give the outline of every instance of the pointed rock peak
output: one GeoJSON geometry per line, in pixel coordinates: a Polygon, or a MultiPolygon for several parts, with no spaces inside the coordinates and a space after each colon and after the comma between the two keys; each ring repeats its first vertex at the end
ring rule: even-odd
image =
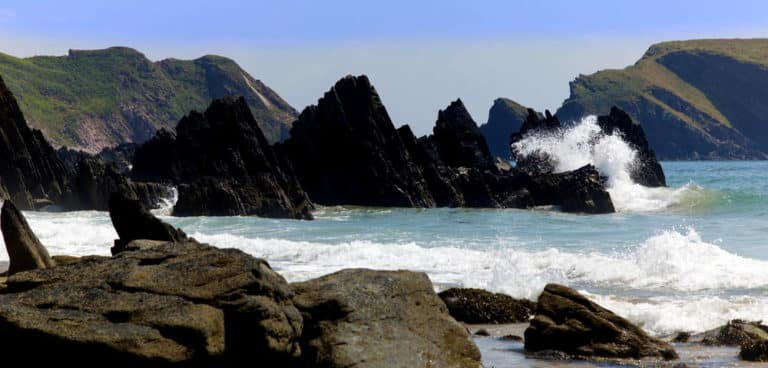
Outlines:
{"type": "Polygon", "coordinates": [[[138,200],[130,198],[120,193],[113,193],[110,198],[109,203],[109,214],[116,231],[119,237],[115,242],[114,246],[111,250],[113,255],[122,252],[131,241],[138,240],[152,240],[176,242],[180,242],[188,239],[186,234],[181,230],[174,227],[160,220],[153,215],[140,204],[138,200]]]}
{"type": "Polygon", "coordinates": [[[477,125],[466,108],[461,99],[452,102],[449,106],[444,109],[439,111],[438,114],[437,126],[456,125],[468,127],[472,126],[477,127],[477,125]]]}
{"type": "Polygon", "coordinates": [[[6,246],[10,261],[8,275],[12,275],[19,272],[32,270],[49,268],[55,266],[54,262],[46,249],[32,231],[23,215],[10,200],[6,200],[3,204],[0,216],[0,226],[6,246]]]}

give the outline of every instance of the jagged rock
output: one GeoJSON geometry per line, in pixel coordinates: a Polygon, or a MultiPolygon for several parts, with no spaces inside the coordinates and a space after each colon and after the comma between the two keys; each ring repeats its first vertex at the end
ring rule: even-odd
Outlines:
{"type": "Polygon", "coordinates": [[[593,165],[587,165],[577,170],[554,174],[550,173],[534,175],[529,177],[530,183],[525,187],[529,188],[536,205],[558,205],[563,212],[570,212],[599,214],[616,212],[609,193],[605,189],[604,180],[593,165]]]}
{"type": "Polygon", "coordinates": [[[489,169],[495,165],[484,137],[462,102],[459,98],[450,104],[447,108],[438,112],[438,118],[431,137],[443,162],[447,165],[453,167],[468,167],[480,169],[489,169]]]}
{"type": "Polygon", "coordinates": [[[532,352],[551,350],[565,353],[574,358],[589,359],[629,359],[658,358],[666,360],[677,359],[677,354],[668,343],[648,336],[643,330],[621,317],[589,300],[574,290],[564,286],[549,283],[537,300],[536,314],[525,334],[525,349],[532,352]]]}
{"type": "Polygon", "coordinates": [[[513,133],[510,139],[512,157],[516,162],[516,167],[520,170],[533,175],[552,173],[554,170],[554,166],[549,156],[543,152],[537,152],[533,154],[526,155],[522,155],[514,148],[514,144],[520,141],[526,136],[530,134],[547,134],[561,128],[561,124],[557,117],[552,115],[547,109],[544,116],[543,116],[532,109],[528,109],[528,114],[519,131],[513,133]]]}
{"type": "Polygon", "coordinates": [[[743,360],[749,361],[764,362],[768,362],[768,340],[759,340],[750,342],[741,346],[739,357],[743,360]]]}
{"type": "Polygon", "coordinates": [[[0,200],[11,199],[21,210],[29,210],[58,200],[66,189],[67,175],[64,165],[57,159],[55,151],[45,139],[40,131],[30,129],[13,95],[6,86],[4,81],[0,77],[0,200]]]}
{"type": "Polygon", "coordinates": [[[217,366],[294,366],[300,352],[298,340],[302,332],[301,316],[291,302],[292,291],[283,278],[272,270],[266,262],[234,249],[219,249],[194,242],[158,243],[149,248],[134,247],[112,258],[90,259],[50,269],[19,273],[7,279],[7,289],[0,294],[0,340],[4,358],[33,365],[53,364],[78,365],[85,361],[89,364],[114,367],[217,366]]]}
{"type": "Polygon", "coordinates": [[[345,270],[316,279],[292,285],[296,293],[294,302],[304,317],[304,332],[301,345],[303,354],[302,361],[304,367],[452,367],[481,367],[480,356],[477,347],[470,341],[468,331],[448,315],[445,305],[435,294],[431,283],[425,274],[405,271],[375,271],[359,270],[345,270]]]}
{"type": "Polygon", "coordinates": [[[138,143],[123,143],[122,144],[112,147],[105,148],[100,151],[97,156],[105,162],[113,164],[118,172],[128,176],[132,168],[132,164],[135,152],[140,146],[138,143]]]}
{"type": "Polygon", "coordinates": [[[528,114],[528,109],[511,100],[504,98],[498,98],[494,102],[489,112],[488,122],[479,127],[488,145],[491,155],[507,160],[511,159],[510,140],[510,136],[515,132],[519,131],[528,114]]]}
{"type": "Polygon", "coordinates": [[[31,270],[49,268],[55,266],[55,263],[50,256],[45,248],[30,228],[25,218],[9,199],[3,202],[2,211],[0,215],[0,230],[2,233],[10,262],[8,270],[8,275],[13,275],[19,272],[31,270]]]}
{"type": "Polygon", "coordinates": [[[633,181],[639,184],[650,187],[655,187],[666,186],[666,181],[664,173],[658,161],[654,152],[650,147],[643,129],[641,125],[633,122],[628,114],[614,105],[610,111],[610,115],[598,117],[598,123],[602,130],[608,134],[615,134],[618,132],[624,140],[632,146],[637,152],[636,164],[631,167],[630,175],[633,181]]]}
{"type": "Polygon", "coordinates": [[[109,212],[111,220],[120,239],[115,240],[114,246],[111,250],[113,255],[122,252],[131,241],[142,239],[175,242],[181,242],[187,240],[187,236],[183,231],[172,226],[158,219],[143,207],[137,200],[126,197],[124,194],[117,192],[112,194],[109,200],[109,212]]]}
{"type": "Polygon", "coordinates": [[[118,171],[117,167],[112,164],[106,163],[97,156],[93,156],[84,152],[63,148],[58,151],[58,155],[62,159],[70,174],[69,185],[69,190],[59,203],[65,210],[95,210],[104,211],[108,210],[111,193],[122,193],[131,198],[138,199],[146,208],[157,208],[162,201],[172,196],[170,188],[165,185],[154,183],[141,183],[132,181],[118,171]]]}
{"type": "Polygon", "coordinates": [[[284,218],[311,219],[312,205],[287,162],[277,157],[256,123],[244,98],[225,98],[213,101],[208,109],[202,114],[193,111],[179,122],[175,133],[163,129],[135,152],[132,176],[137,181],[170,183],[179,186],[178,202],[173,214],[181,216],[202,215],[210,216],[253,215],[284,218]]]}
{"type": "Polygon", "coordinates": [[[497,324],[527,322],[533,314],[535,307],[535,303],[524,299],[516,299],[504,294],[494,293],[479,289],[461,288],[452,288],[441,292],[438,295],[446,305],[451,316],[460,321],[473,324],[497,324]]]}
{"type": "Polygon", "coordinates": [[[412,160],[377,93],[366,76],[348,76],[338,81],[319,101],[317,105],[307,107],[294,123],[290,133],[291,138],[277,147],[292,164],[301,184],[314,202],[324,205],[354,205],[400,207],[434,207],[435,202],[430,193],[422,173],[412,160]]]}
{"type": "Polygon", "coordinates": [[[762,324],[762,321],[758,321],[750,322],[736,319],[730,321],[724,326],[705,332],[699,337],[704,345],[711,345],[718,346],[722,345],[729,346],[740,346],[755,341],[768,340],[768,326],[762,324]]]}

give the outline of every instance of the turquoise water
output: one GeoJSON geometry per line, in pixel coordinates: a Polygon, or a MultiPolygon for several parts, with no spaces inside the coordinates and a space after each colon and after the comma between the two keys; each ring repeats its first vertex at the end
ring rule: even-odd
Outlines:
{"type": "MultiPolygon", "coordinates": [[[[317,209],[315,221],[276,220],[251,217],[200,218],[164,218],[200,240],[224,247],[237,247],[266,260],[290,281],[304,280],[344,268],[410,269],[427,272],[438,288],[454,285],[483,288],[534,299],[548,281],[574,286],[600,303],[639,324],[653,334],[663,335],[682,330],[695,332],[718,326],[733,318],[768,319],[768,162],[667,162],[663,164],[670,188],[656,189],[632,187],[632,195],[622,199],[622,212],[608,215],[565,214],[545,208],[530,210],[394,209],[339,207],[317,209]]],[[[27,213],[31,225],[53,254],[107,254],[115,235],[105,212],[77,212],[73,213],[27,213]]],[[[7,260],[7,255],[0,251],[0,260],[7,260]]]]}

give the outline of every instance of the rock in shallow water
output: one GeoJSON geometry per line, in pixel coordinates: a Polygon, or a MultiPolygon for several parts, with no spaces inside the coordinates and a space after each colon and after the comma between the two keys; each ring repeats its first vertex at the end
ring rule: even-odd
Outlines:
{"type": "Polygon", "coordinates": [[[548,284],[537,301],[536,315],[525,333],[525,349],[532,352],[549,351],[562,352],[579,359],[630,359],[657,358],[667,360],[677,359],[678,357],[672,346],[667,343],[649,336],[641,329],[623,318],[589,300],[574,290],[564,286],[555,284],[548,284]]]}
{"type": "Polygon", "coordinates": [[[38,269],[43,269],[55,266],[55,262],[53,261],[48,252],[30,228],[25,218],[10,200],[6,200],[3,204],[0,216],[0,229],[4,239],[10,262],[8,271],[8,275],[12,275],[19,272],[38,269]]]}
{"type": "Polygon", "coordinates": [[[459,321],[474,324],[499,324],[525,322],[529,320],[535,310],[535,303],[525,299],[516,299],[504,294],[494,293],[479,289],[470,289],[452,288],[438,293],[439,297],[443,300],[452,316],[459,321]]]}
{"type": "Polygon", "coordinates": [[[433,291],[433,287],[426,274],[406,271],[378,271],[355,269],[342,271],[302,283],[292,284],[296,293],[294,302],[304,315],[303,360],[304,367],[356,367],[360,368],[385,367],[481,367],[480,354],[477,348],[470,340],[467,330],[448,315],[446,307],[433,291]]]}
{"type": "Polygon", "coordinates": [[[127,244],[135,240],[141,239],[162,241],[177,242],[187,240],[187,236],[183,231],[172,226],[158,219],[143,207],[138,200],[131,199],[120,193],[113,193],[109,200],[109,212],[111,220],[119,237],[115,242],[114,246],[111,250],[112,254],[116,254],[124,250],[127,244]]]}

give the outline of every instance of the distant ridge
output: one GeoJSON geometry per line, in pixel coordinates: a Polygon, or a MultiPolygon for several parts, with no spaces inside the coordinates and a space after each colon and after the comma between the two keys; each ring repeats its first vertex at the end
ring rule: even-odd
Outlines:
{"type": "Polygon", "coordinates": [[[208,105],[212,99],[233,95],[244,97],[268,140],[274,143],[286,137],[291,123],[297,116],[297,112],[274,91],[247,73],[233,60],[219,56],[209,55],[193,60],[166,59],[154,63],[137,50],[125,47],[113,47],[100,50],[70,50],[67,56],[37,56],[29,58],[20,58],[0,53],[0,75],[17,98],[30,126],[42,130],[55,147],[65,145],[93,152],[125,142],[145,142],[160,128],[172,128],[188,111],[208,105]]]}
{"type": "Polygon", "coordinates": [[[641,59],[633,65],[621,70],[605,70],[589,75],[580,75],[570,85],[570,96],[556,114],[563,120],[576,120],[586,115],[597,114],[617,105],[645,128],[651,146],[661,159],[764,159],[768,157],[768,39],[708,39],[666,42],[652,45],[641,59]]]}

